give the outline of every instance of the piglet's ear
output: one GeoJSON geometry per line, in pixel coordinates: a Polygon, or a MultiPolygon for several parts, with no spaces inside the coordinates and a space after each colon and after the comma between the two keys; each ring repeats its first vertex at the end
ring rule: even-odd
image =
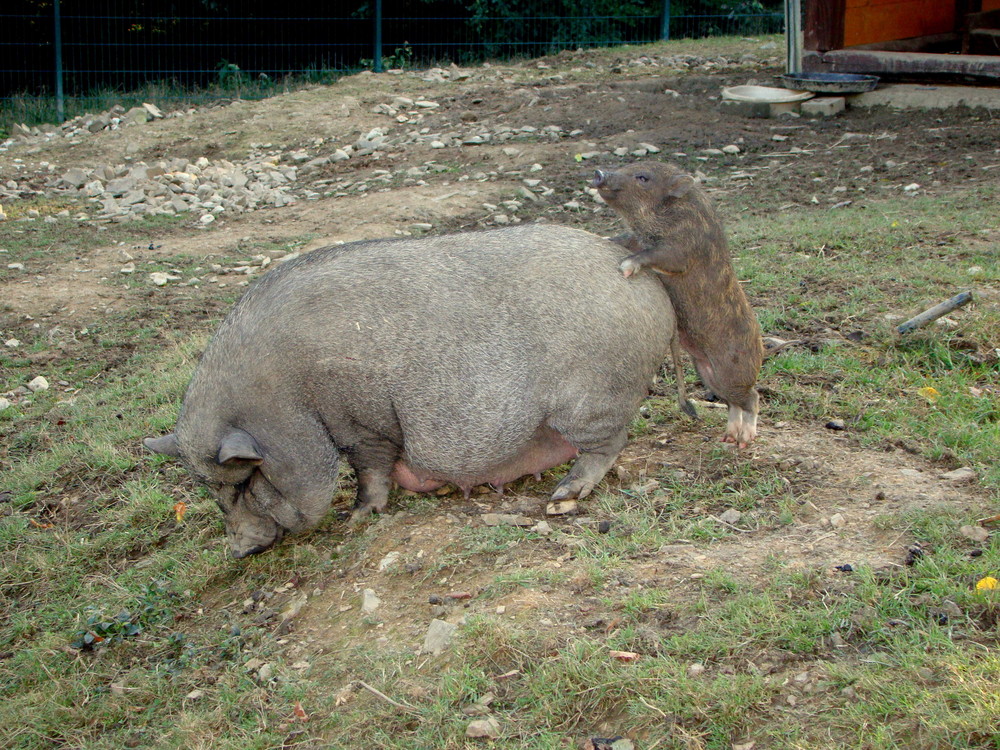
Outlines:
{"type": "Polygon", "coordinates": [[[666,189],[666,193],[669,197],[678,198],[682,197],[692,190],[695,186],[695,180],[689,175],[683,174],[675,177],[669,182],[666,189]]]}
{"type": "Polygon", "coordinates": [[[143,441],[144,446],[152,452],[174,457],[180,457],[181,455],[177,439],[174,433],[155,438],[145,438],[143,441]]]}
{"type": "Polygon", "coordinates": [[[239,462],[248,462],[259,463],[263,461],[263,454],[258,444],[250,434],[240,429],[234,429],[224,437],[220,444],[217,461],[221,465],[239,462]]]}

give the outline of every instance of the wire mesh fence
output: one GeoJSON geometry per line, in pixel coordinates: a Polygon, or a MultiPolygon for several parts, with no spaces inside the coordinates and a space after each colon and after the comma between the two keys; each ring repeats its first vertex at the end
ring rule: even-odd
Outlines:
{"type": "Polygon", "coordinates": [[[452,62],[463,63],[552,53],[562,49],[644,43],[666,38],[782,32],[781,0],[478,0],[469,6],[457,0],[376,0],[333,3],[331,13],[316,14],[316,5],[305,0],[286,0],[278,14],[273,3],[252,0],[30,0],[7,0],[0,10],[0,117],[8,121],[42,122],[124,101],[202,101],[235,97],[258,98],[297,83],[324,82],[350,71],[452,62]]]}

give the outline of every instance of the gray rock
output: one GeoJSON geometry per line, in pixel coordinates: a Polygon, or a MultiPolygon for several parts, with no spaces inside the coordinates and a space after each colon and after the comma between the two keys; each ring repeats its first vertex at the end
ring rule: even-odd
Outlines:
{"type": "Polygon", "coordinates": [[[5,397],[0,397],[0,412],[4,411],[11,406],[11,402],[5,397]]]}
{"type": "Polygon", "coordinates": [[[961,535],[975,542],[980,543],[985,542],[990,536],[989,532],[984,528],[980,526],[964,525],[959,530],[961,535]]]}
{"type": "Polygon", "coordinates": [[[450,646],[458,629],[458,625],[434,618],[431,622],[426,633],[422,650],[424,652],[437,655],[450,646]]]}
{"type": "Polygon", "coordinates": [[[319,157],[306,162],[300,168],[300,173],[303,175],[307,175],[320,170],[325,166],[331,163],[330,157],[319,157]]]}
{"type": "Polygon", "coordinates": [[[162,119],[164,116],[163,112],[154,104],[144,102],[141,106],[145,109],[152,119],[162,119]]]}
{"type": "Polygon", "coordinates": [[[146,195],[140,190],[133,190],[120,197],[119,204],[123,206],[130,206],[141,203],[145,201],[146,195]]]}
{"type": "Polygon", "coordinates": [[[486,719],[471,721],[467,727],[465,735],[469,738],[480,738],[497,739],[500,735],[500,724],[495,718],[491,717],[486,719]]]}
{"type": "Polygon", "coordinates": [[[128,110],[121,118],[123,122],[139,124],[145,123],[152,119],[152,115],[142,105],[128,110]]]}
{"type": "Polygon", "coordinates": [[[730,508],[720,515],[720,519],[727,524],[736,525],[742,518],[743,513],[734,508],[730,508]]]}
{"type": "Polygon", "coordinates": [[[378,564],[378,571],[381,572],[391,568],[397,564],[401,558],[401,553],[397,550],[393,550],[386,554],[378,564]]]}
{"type": "Polygon", "coordinates": [[[31,392],[35,393],[49,389],[49,384],[47,380],[44,376],[38,376],[27,383],[27,387],[31,392]]]}
{"type": "Polygon", "coordinates": [[[977,477],[976,471],[969,467],[963,467],[952,471],[941,474],[940,477],[942,480],[956,484],[968,483],[974,481],[977,477]]]}
{"type": "Polygon", "coordinates": [[[482,516],[483,523],[487,526],[509,526],[530,527],[535,525],[535,521],[523,515],[488,513],[482,516]]]}
{"type": "Polygon", "coordinates": [[[362,598],[361,611],[365,614],[371,614],[375,612],[381,604],[381,600],[372,589],[364,589],[362,593],[362,598]]]}
{"type": "Polygon", "coordinates": [[[121,196],[130,191],[135,190],[137,182],[134,178],[128,177],[113,179],[108,182],[105,187],[106,192],[115,197],[121,196]]]}
{"type": "Polygon", "coordinates": [[[571,500],[552,501],[546,504],[546,514],[550,516],[563,515],[575,515],[578,510],[578,504],[576,500],[571,500]]]}
{"type": "Polygon", "coordinates": [[[98,132],[108,127],[111,123],[111,118],[106,115],[98,115],[92,119],[86,124],[86,128],[89,132],[94,133],[98,132]]]}
{"type": "Polygon", "coordinates": [[[61,182],[70,187],[78,189],[84,186],[87,182],[88,178],[88,174],[85,170],[77,168],[72,168],[62,175],[61,182]]]}
{"type": "Polygon", "coordinates": [[[149,274],[150,279],[156,286],[165,286],[170,281],[175,281],[180,280],[181,277],[163,272],[154,272],[149,274]]]}

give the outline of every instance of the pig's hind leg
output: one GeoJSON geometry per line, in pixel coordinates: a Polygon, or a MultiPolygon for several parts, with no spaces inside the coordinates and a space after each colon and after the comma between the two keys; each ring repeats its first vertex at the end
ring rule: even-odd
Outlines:
{"type": "Polygon", "coordinates": [[[556,487],[551,497],[554,502],[572,497],[585,498],[603,478],[611,468],[627,442],[627,427],[622,426],[619,420],[612,419],[609,414],[593,415],[593,419],[587,419],[587,415],[576,412],[571,424],[560,425],[557,419],[551,420],[551,424],[574,446],[579,450],[579,455],[569,472],[556,487]]]}

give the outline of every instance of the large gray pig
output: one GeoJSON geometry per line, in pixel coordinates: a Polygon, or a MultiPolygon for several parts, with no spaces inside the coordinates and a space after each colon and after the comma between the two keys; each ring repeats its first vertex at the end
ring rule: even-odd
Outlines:
{"type": "Polygon", "coordinates": [[[649,273],[626,281],[617,269],[625,254],[622,247],[581,230],[536,225],[412,240],[377,240],[320,249],[280,266],[257,281],[231,311],[207,347],[188,386],[174,433],[144,441],[152,451],[177,457],[212,490],[225,517],[227,535],[236,558],[264,551],[286,534],[316,525],[328,510],[337,486],[338,460],[342,455],[355,470],[358,486],[354,520],[385,508],[392,480],[408,490],[433,491],[448,482],[466,490],[483,482],[498,485],[578,458],[551,498],[585,497],[604,476],[626,443],[628,426],[665,356],[677,353],[675,315],[662,284],[649,273]]]}

